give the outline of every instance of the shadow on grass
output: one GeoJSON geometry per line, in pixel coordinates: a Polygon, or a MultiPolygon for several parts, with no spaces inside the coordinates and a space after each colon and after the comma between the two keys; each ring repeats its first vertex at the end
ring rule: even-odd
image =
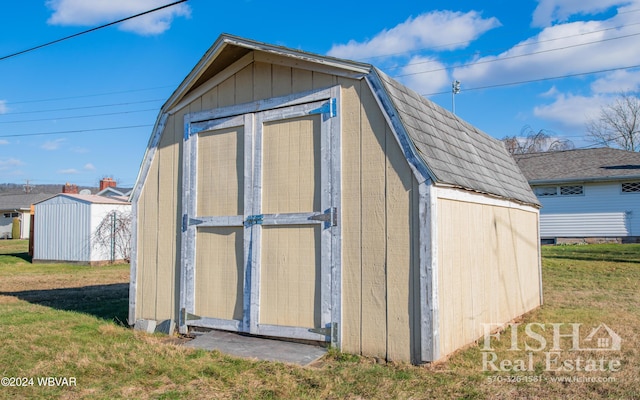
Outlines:
{"type": "Polygon", "coordinates": [[[28,263],[32,263],[32,258],[29,254],[28,252],[17,252],[13,253],[0,253],[0,256],[9,257],[13,257],[17,259],[20,259],[28,263]]]}
{"type": "Polygon", "coordinates": [[[640,262],[637,258],[623,258],[615,257],[615,255],[610,255],[594,253],[593,255],[585,254],[584,253],[578,254],[572,253],[574,254],[544,254],[542,258],[553,259],[574,260],[589,261],[610,262],[633,263],[639,264],[640,262]]]}
{"type": "Polygon", "coordinates": [[[129,284],[125,283],[117,284],[99,285],[71,288],[39,290],[31,290],[15,292],[0,292],[0,295],[13,296],[25,301],[61,310],[72,311],[89,314],[102,319],[113,321],[127,327],[128,305],[128,296],[129,284]]]}

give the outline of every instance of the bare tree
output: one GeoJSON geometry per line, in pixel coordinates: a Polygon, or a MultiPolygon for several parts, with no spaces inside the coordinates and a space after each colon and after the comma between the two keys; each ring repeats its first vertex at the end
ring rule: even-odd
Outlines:
{"type": "Polygon", "coordinates": [[[632,151],[640,151],[640,99],[629,93],[620,93],[615,101],[611,104],[601,107],[599,117],[595,119],[590,119],[587,123],[586,128],[588,135],[588,139],[603,146],[612,147],[618,147],[625,150],[632,151]]]}
{"type": "Polygon", "coordinates": [[[575,147],[571,140],[555,138],[547,133],[545,130],[534,131],[530,126],[524,126],[519,136],[507,136],[502,139],[507,149],[510,154],[520,154],[550,151],[554,151],[569,150],[575,147]]]}
{"type": "Polygon", "coordinates": [[[104,249],[110,252],[112,262],[120,260],[130,261],[131,249],[131,229],[132,217],[130,212],[126,212],[115,210],[106,215],[97,227],[93,235],[95,243],[104,249]]]}

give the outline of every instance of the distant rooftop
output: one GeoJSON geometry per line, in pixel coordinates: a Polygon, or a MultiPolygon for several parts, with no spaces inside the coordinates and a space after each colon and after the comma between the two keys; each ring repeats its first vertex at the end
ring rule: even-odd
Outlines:
{"type": "Polygon", "coordinates": [[[530,184],[559,182],[598,181],[605,181],[625,179],[640,179],[640,153],[610,148],[596,148],[594,149],[584,149],[516,155],[514,157],[518,165],[530,184]]]}

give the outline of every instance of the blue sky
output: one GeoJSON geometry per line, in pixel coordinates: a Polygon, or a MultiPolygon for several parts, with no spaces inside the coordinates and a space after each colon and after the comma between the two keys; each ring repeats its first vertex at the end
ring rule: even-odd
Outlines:
{"type": "MultiPolygon", "coordinates": [[[[525,126],[571,140],[579,147],[590,145],[584,138],[586,120],[596,117],[601,106],[610,103],[619,91],[638,91],[640,87],[640,0],[423,1],[365,2],[233,1],[190,0],[175,7],[0,61],[0,183],[72,183],[94,187],[103,176],[115,177],[120,186],[133,186],[159,108],[222,32],[298,49],[371,63],[448,110],[452,107],[451,83],[455,78],[461,82],[461,92],[455,96],[456,114],[493,136],[518,135],[525,126]]],[[[22,2],[6,2],[0,15],[0,53],[1,57],[172,2],[168,0],[33,0],[22,2]]]]}

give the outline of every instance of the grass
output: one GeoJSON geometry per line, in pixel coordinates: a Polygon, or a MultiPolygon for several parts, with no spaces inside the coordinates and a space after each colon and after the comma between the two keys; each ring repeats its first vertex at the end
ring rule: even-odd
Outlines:
{"type": "MultiPolygon", "coordinates": [[[[581,323],[585,332],[603,322],[623,337],[621,352],[607,352],[606,357],[621,359],[620,371],[590,372],[545,372],[543,352],[533,352],[534,370],[517,373],[482,371],[482,342],[456,353],[445,362],[421,367],[394,363],[380,364],[372,359],[332,351],[319,363],[310,367],[299,367],[277,363],[253,361],[230,357],[217,352],[187,349],[177,344],[175,338],[134,332],[123,324],[128,304],[128,265],[94,267],[60,264],[30,264],[24,241],[0,241],[0,377],[64,377],[76,379],[76,386],[41,387],[36,383],[23,387],[0,387],[0,398],[67,399],[108,399],[121,398],[154,399],[213,398],[279,399],[457,398],[461,399],[508,398],[546,399],[551,398],[640,398],[640,338],[636,329],[640,324],[640,245],[600,245],[543,247],[543,271],[545,305],[525,316],[517,327],[519,351],[511,351],[511,327],[490,343],[500,359],[514,360],[528,357],[523,345],[539,343],[526,336],[526,323],[581,323]],[[614,383],[552,382],[557,377],[609,377],[617,379],[614,383]],[[505,382],[510,376],[530,379],[541,378],[539,382],[505,382]]],[[[575,358],[576,353],[564,349],[559,356],[565,359],[575,358]]],[[[604,352],[579,352],[584,357],[600,357],[604,352]]],[[[551,344],[554,334],[548,329],[541,335],[551,344]]],[[[563,349],[571,347],[564,338],[563,349]]],[[[572,328],[565,324],[562,333],[572,328]]]]}

